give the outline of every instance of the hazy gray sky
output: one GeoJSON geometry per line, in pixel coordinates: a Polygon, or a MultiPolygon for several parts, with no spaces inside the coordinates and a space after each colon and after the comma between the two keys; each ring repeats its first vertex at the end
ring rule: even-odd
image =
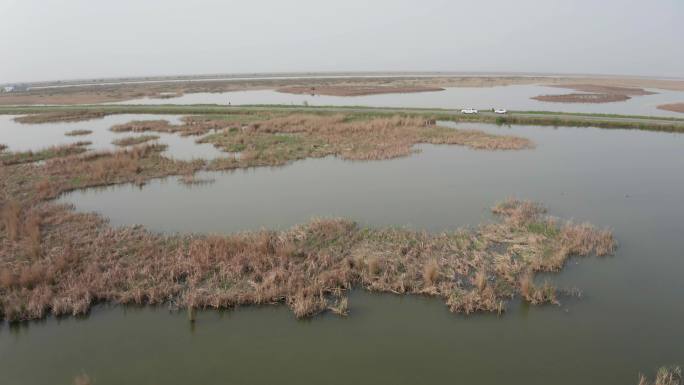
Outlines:
{"type": "Polygon", "coordinates": [[[242,0],[238,1],[198,0],[0,0],[0,82],[124,76],[215,73],[391,70],[417,70],[542,72],[628,74],[684,77],[684,0],[480,0],[474,1],[416,0],[242,0]]]}

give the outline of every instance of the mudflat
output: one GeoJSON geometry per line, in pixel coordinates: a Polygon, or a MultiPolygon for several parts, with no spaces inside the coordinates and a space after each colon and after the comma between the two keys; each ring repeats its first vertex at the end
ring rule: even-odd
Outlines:
{"type": "Polygon", "coordinates": [[[445,88],[437,87],[413,86],[398,87],[376,86],[329,86],[317,87],[293,86],[280,88],[276,90],[278,92],[294,94],[307,94],[316,95],[339,96],[362,96],[382,94],[407,93],[432,92],[441,91],[445,88]]]}

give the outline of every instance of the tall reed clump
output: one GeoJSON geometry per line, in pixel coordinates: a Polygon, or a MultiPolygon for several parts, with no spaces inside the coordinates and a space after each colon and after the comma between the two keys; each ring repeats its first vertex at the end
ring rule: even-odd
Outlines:
{"type": "Polygon", "coordinates": [[[160,139],[159,135],[141,135],[139,136],[133,136],[116,139],[111,143],[115,145],[122,147],[141,144],[147,142],[160,139]]]}
{"type": "Polygon", "coordinates": [[[61,122],[73,122],[84,121],[103,118],[108,114],[102,111],[91,111],[83,110],[81,111],[62,111],[46,112],[27,115],[14,118],[15,122],[30,124],[52,123],[61,122]]]}
{"type": "Polygon", "coordinates": [[[92,134],[93,131],[91,130],[79,129],[75,130],[72,130],[65,133],[65,136],[84,136],[92,134]]]}
{"type": "Polygon", "coordinates": [[[56,158],[64,157],[82,153],[87,151],[87,146],[91,145],[91,142],[84,141],[80,141],[72,144],[52,146],[41,150],[35,151],[13,152],[4,152],[0,153],[0,165],[10,166],[11,165],[36,162],[56,158]]]}
{"type": "Polygon", "coordinates": [[[21,207],[19,202],[15,200],[3,202],[0,211],[3,228],[8,239],[15,242],[19,237],[21,224],[21,207]]]}

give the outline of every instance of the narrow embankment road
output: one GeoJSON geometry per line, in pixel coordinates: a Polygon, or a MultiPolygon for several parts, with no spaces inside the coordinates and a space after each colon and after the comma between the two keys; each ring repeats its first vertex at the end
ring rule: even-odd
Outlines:
{"type": "Polygon", "coordinates": [[[216,105],[72,105],[16,106],[0,106],[0,114],[27,114],[58,111],[67,112],[89,112],[96,111],[111,114],[217,114],[245,113],[263,111],[299,112],[306,113],[353,113],[373,115],[408,114],[440,119],[467,122],[480,122],[504,124],[523,124],[561,126],[593,126],[605,128],[622,128],[674,132],[684,132],[684,118],[603,114],[566,113],[539,111],[510,111],[506,114],[496,114],[490,111],[483,111],[474,115],[461,114],[460,109],[392,108],[332,106],[254,105],[234,106],[216,105]]]}

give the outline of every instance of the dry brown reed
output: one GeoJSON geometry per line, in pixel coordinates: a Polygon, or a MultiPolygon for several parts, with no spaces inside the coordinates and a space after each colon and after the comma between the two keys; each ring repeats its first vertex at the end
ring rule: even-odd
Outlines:
{"type": "MultiPolygon", "coordinates": [[[[146,305],[168,304],[185,309],[224,308],[255,304],[287,304],[297,317],[308,317],[328,310],[345,315],[350,307],[345,292],[354,287],[385,293],[428,295],[443,299],[451,311],[469,313],[480,311],[502,312],[506,301],[519,294],[532,303],[556,302],[554,289],[548,285],[537,287],[532,283],[534,272],[559,270],[572,255],[609,254],[615,248],[612,234],[587,225],[561,224],[545,215],[541,205],[511,199],[492,208],[501,220],[477,228],[435,235],[400,229],[367,229],[345,220],[319,220],[284,231],[257,231],[223,236],[155,234],[140,227],[112,228],[98,215],[75,213],[72,208],[47,202],[68,190],[122,183],[141,183],[152,178],[175,175],[193,176],[205,163],[175,161],[161,156],[164,145],[149,144],[112,152],[95,152],[57,157],[40,165],[18,164],[0,168],[2,219],[0,235],[0,316],[13,321],[43,318],[47,315],[84,314],[97,302],[146,305]],[[530,276],[527,286],[523,285],[525,275],[530,276]]],[[[383,159],[410,154],[415,143],[459,143],[478,148],[523,148],[532,144],[520,138],[510,139],[425,125],[425,121],[401,117],[353,120],[346,116],[295,115],[272,118],[236,129],[226,128],[210,140],[220,146],[243,146],[242,156],[225,162],[233,167],[248,167],[289,161],[303,157],[335,154],[350,159],[383,159]]],[[[219,127],[225,124],[202,119],[202,127],[219,127]]]]}
{"type": "Polygon", "coordinates": [[[460,145],[479,150],[516,150],[534,147],[533,143],[526,139],[517,137],[492,135],[480,131],[455,129],[425,124],[425,119],[421,118],[398,116],[383,118],[358,118],[352,115],[342,115],[289,114],[251,123],[240,128],[225,129],[217,133],[201,138],[200,142],[211,143],[227,152],[241,153],[241,158],[227,163],[220,161],[212,165],[214,169],[281,165],[297,159],[322,157],[332,155],[351,160],[380,160],[406,156],[417,151],[415,144],[439,144],[460,145]]]}
{"type": "Polygon", "coordinates": [[[75,143],[64,145],[53,146],[37,151],[13,152],[6,152],[0,153],[0,165],[6,165],[4,166],[26,163],[30,163],[54,158],[65,157],[70,155],[79,154],[87,151],[87,147],[92,143],[87,141],[80,141],[75,143]]]}
{"type": "MultiPolygon", "coordinates": [[[[0,252],[1,309],[4,317],[12,321],[41,318],[48,314],[84,314],[95,302],[147,305],[170,303],[189,309],[222,308],[246,305],[283,303],[289,306],[297,317],[308,317],[327,310],[342,314],[347,313],[349,306],[345,293],[349,288],[359,286],[371,291],[404,294],[419,294],[443,298],[451,311],[469,313],[480,311],[501,312],[509,298],[519,294],[532,303],[557,303],[556,290],[548,284],[533,286],[531,273],[536,256],[563,245],[561,231],[540,235],[530,244],[529,222],[512,220],[504,215],[501,222],[484,225],[476,231],[465,230],[435,235],[399,229],[366,229],[346,220],[319,220],[281,232],[263,231],[222,236],[164,235],[150,233],[139,227],[116,229],[108,227],[105,221],[95,215],[73,213],[68,207],[46,204],[33,207],[48,235],[42,237],[42,253],[26,260],[26,244],[7,240],[0,252]],[[521,252],[527,253],[527,258],[519,258],[521,252]]],[[[513,206],[529,206],[528,202],[509,202],[507,213],[525,212],[513,206]]],[[[577,253],[596,253],[595,249],[580,248],[577,253]]],[[[529,216],[541,220],[539,211],[529,216]]]]}
{"type": "Polygon", "coordinates": [[[132,136],[116,139],[111,143],[117,146],[124,147],[128,146],[137,145],[151,141],[158,140],[160,136],[156,135],[142,135],[138,136],[132,136]]]}
{"type": "Polygon", "coordinates": [[[681,367],[675,366],[669,367],[661,367],[656,374],[656,378],[654,382],[649,381],[644,375],[640,375],[639,381],[639,385],[684,385],[684,378],[681,367]]]}
{"type": "Polygon", "coordinates": [[[108,115],[106,112],[96,111],[57,111],[53,112],[47,112],[21,116],[14,118],[16,122],[28,124],[52,123],[67,122],[73,122],[84,121],[102,118],[108,115]]]}
{"type": "Polygon", "coordinates": [[[76,130],[69,131],[65,133],[65,136],[83,136],[92,134],[93,130],[78,129],[76,130]]]}

